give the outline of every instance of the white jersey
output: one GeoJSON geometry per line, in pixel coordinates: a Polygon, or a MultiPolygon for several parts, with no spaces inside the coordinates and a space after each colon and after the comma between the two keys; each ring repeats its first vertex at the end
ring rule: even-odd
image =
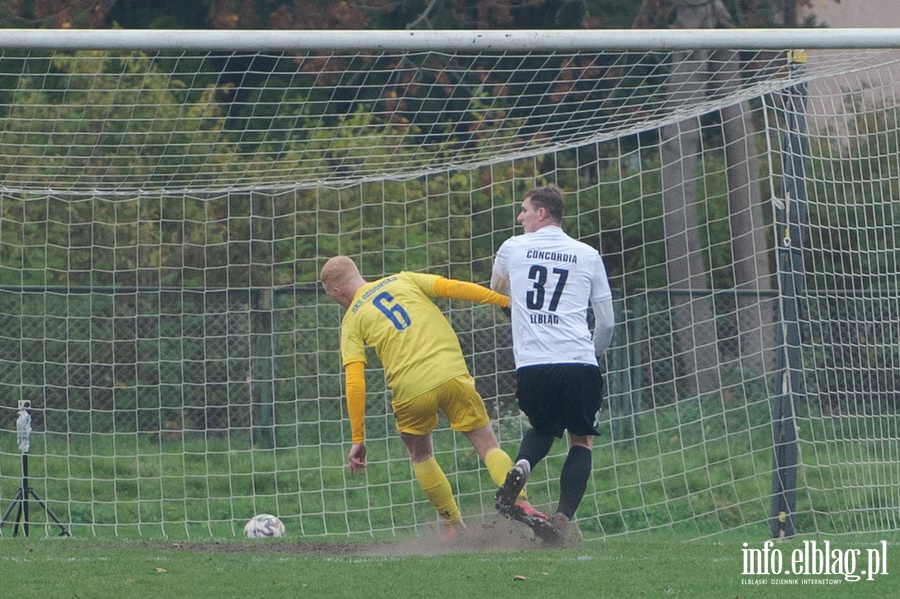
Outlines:
{"type": "Polygon", "coordinates": [[[500,247],[494,261],[491,284],[492,289],[510,296],[514,355],[517,368],[539,364],[583,363],[597,365],[596,357],[609,347],[614,323],[611,292],[604,265],[597,250],[570,237],[559,226],[545,226],[533,232],[509,238],[500,247]],[[595,329],[593,338],[588,327],[587,310],[589,305],[594,309],[595,329]]]}

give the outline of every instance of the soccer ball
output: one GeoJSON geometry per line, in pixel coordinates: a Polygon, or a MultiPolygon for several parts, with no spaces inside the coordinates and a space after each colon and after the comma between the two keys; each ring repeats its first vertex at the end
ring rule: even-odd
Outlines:
{"type": "Polygon", "coordinates": [[[243,532],[244,536],[248,538],[280,538],[285,536],[285,526],[279,518],[270,514],[259,514],[250,519],[245,525],[243,532]]]}

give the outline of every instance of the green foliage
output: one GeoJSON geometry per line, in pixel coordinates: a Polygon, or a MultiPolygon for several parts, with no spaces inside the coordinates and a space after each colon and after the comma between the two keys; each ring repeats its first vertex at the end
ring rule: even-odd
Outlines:
{"type": "Polygon", "coordinates": [[[118,171],[149,176],[148,184],[165,184],[163,177],[200,175],[209,166],[208,161],[227,159],[228,152],[210,152],[212,148],[222,145],[221,132],[224,120],[222,109],[213,99],[213,89],[191,102],[182,91],[183,84],[153,67],[148,56],[136,53],[121,57],[103,52],[79,52],[71,54],[57,54],[51,59],[49,71],[38,83],[36,76],[26,75],[20,78],[0,134],[0,145],[20,147],[17,161],[0,165],[0,175],[9,182],[27,180],[30,187],[52,186],[61,172],[77,172],[80,179],[92,181],[98,188],[119,184],[118,171]],[[54,125],[51,130],[44,128],[48,122],[54,125]]]}

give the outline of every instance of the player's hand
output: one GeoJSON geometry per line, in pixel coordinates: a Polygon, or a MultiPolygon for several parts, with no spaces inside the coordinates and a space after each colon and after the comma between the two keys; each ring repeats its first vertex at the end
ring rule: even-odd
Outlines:
{"type": "Polygon", "coordinates": [[[354,443],[349,453],[349,467],[351,475],[354,474],[361,473],[366,467],[366,448],[364,443],[354,443]]]}

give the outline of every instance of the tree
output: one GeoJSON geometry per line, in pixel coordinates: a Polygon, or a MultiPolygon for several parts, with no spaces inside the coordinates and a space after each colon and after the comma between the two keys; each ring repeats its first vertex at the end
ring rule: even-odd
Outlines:
{"type": "MultiPolygon", "coordinates": [[[[667,254],[668,288],[673,291],[675,337],[684,354],[682,394],[689,396],[718,388],[718,364],[717,337],[711,301],[705,296],[713,283],[707,279],[697,211],[696,175],[701,144],[699,118],[691,118],[663,127],[660,133],[663,187],[664,231],[667,254]]],[[[726,152],[729,203],[731,218],[734,285],[736,290],[758,294],[771,290],[771,277],[759,275],[770,272],[765,253],[759,250],[766,247],[759,187],[751,184],[750,175],[760,170],[752,147],[755,131],[749,106],[741,104],[724,108],[720,113],[726,152]]],[[[668,84],[673,109],[694,94],[725,94],[730,87],[740,86],[741,63],[734,52],[696,50],[675,54],[668,84]]],[[[717,28],[734,26],[730,15],[721,0],[674,0],[672,28],[717,28]]],[[[753,308],[759,301],[739,299],[739,317],[743,355],[753,356],[758,367],[763,365],[762,326],[770,320],[753,308]]]]}
{"type": "Polygon", "coordinates": [[[104,28],[108,26],[108,18],[111,8],[115,5],[117,0],[35,0],[28,2],[21,0],[14,0],[0,5],[0,25],[7,27],[40,27],[63,28],[104,28]]]}
{"type": "MultiPolygon", "coordinates": [[[[115,26],[137,29],[149,28],[222,29],[382,29],[470,29],[597,28],[666,27],[674,16],[674,0],[580,0],[341,0],[155,0],[12,0],[0,6],[0,22],[5,27],[104,28],[115,26]]],[[[812,9],[812,0],[722,0],[737,27],[756,27],[812,25],[815,19],[798,20],[802,8],[812,9]]]]}

